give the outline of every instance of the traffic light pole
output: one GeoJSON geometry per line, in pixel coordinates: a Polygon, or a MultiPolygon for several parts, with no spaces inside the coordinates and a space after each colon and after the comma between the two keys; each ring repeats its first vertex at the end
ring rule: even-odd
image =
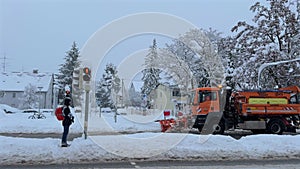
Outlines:
{"type": "Polygon", "coordinates": [[[85,111],[84,126],[84,138],[87,139],[87,133],[88,123],[88,119],[89,103],[89,90],[90,92],[89,87],[89,85],[86,85],[85,90],[85,111]]]}

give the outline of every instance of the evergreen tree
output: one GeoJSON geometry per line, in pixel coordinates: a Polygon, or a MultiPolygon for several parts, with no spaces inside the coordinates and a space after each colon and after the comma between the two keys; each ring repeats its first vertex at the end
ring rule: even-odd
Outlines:
{"type": "Polygon", "coordinates": [[[142,79],[144,83],[142,88],[141,91],[143,95],[149,95],[151,92],[153,90],[159,85],[161,69],[158,69],[158,65],[156,63],[157,58],[158,60],[158,55],[156,39],[153,39],[153,44],[150,46],[149,51],[149,52],[145,58],[145,67],[146,67],[142,72],[143,76],[142,79]]]}
{"type": "MultiPolygon", "coordinates": [[[[58,86],[60,90],[60,95],[63,96],[64,94],[64,90],[65,86],[72,86],[72,82],[73,74],[74,69],[79,67],[80,63],[79,62],[78,57],[80,57],[79,50],[76,43],[74,41],[71,48],[68,52],[67,51],[64,59],[66,63],[60,64],[59,73],[56,77],[56,83],[58,86]]],[[[72,91],[72,89],[71,88],[71,93],[75,92],[76,94],[76,91],[72,91]]]]}
{"type": "Polygon", "coordinates": [[[98,83],[96,91],[96,100],[98,104],[100,104],[101,107],[106,107],[115,108],[116,106],[117,96],[121,88],[120,79],[117,74],[118,73],[116,67],[111,63],[110,63],[106,65],[105,71],[102,77],[98,83]]]}
{"type": "Polygon", "coordinates": [[[111,99],[110,92],[108,92],[108,88],[107,88],[105,80],[102,77],[98,83],[97,83],[96,87],[96,91],[95,95],[96,97],[96,101],[98,105],[98,106],[103,107],[113,107],[113,104],[111,99]]]}
{"type": "Polygon", "coordinates": [[[133,106],[141,106],[142,102],[142,98],[140,93],[136,91],[133,83],[132,83],[128,93],[129,97],[130,105],[133,106]]]}
{"type": "MultiPolygon", "coordinates": [[[[243,87],[256,87],[258,79],[258,68],[264,63],[276,62],[280,61],[293,59],[299,56],[299,50],[293,50],[299,47],[299,18],[297,21],[297,16],[299,16],[299,10],[295,6],[295,0],[268,0],[269,6],[267,7],[262,5],[258,2],[251,6],[251,11],[255,13],[253,20],[254,24],[252,25],[245,22],[240,22],[231,30],[237,32],[237,34],[234,38],[235,45],[233,50],[240,66],[235,70],[234,77],[235,81],[239,82],[245,86],[243,87]]],[[[270,88],[276,86],[276,85],[281,86],[295,85],[299,82],[300,77],[292,76],[300,73],[299,66],[299,62],[293,62],[295,63],[290,63],[267,67],[264,71],[261,79],[264,86],[270,88]]]]}

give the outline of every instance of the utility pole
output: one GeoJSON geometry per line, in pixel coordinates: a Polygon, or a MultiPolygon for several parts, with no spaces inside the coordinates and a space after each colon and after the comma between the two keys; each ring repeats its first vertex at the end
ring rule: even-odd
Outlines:
{"type": "Polygon", "coordinates": [[[84,126],[84,136],[86,140],[87,138],[87,133],[88,123],[88,119],[89,103],[89,90],[90,92],[89,87],[89,85],[86,85],[85,90],[85,111],[84,126]]]}
{"type": "Polygon", "coordinates": [[[6,53],[4,53],[4,56],[0,59],[3,59],[3,64],[2,62],[3,66],[3,72],[6,72],[6,62],[7,56],[6,58],[6,53]]]}
{"type": "Polygon", "coordinates": [[[89,97],[90,87],[91,73],[91,69],[89,67],[85,67],[84,69],[83,67],[83,71],[82,78],[85,83],[84,90],[85,88],[85,110],[84,127],[84,138],[87,139],[88,120],[89,103],[89,97]]]}
{"type": "Polygon", "coordinates": [[[121,106],[123,109],[124,105],[124,80],[122,77],[122,85],[121,83],[122,87],[122,93],[121,106]]]}

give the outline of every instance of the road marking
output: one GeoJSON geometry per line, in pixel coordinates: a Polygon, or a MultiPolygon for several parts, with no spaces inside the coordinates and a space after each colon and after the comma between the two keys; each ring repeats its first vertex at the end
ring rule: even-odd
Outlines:
{"type": "Polygon", "coordinates": [[[130,162],[131,165],[135,167],[133,168],[140,168],[140,166],[139,166],[134,162],[130,162]]]}

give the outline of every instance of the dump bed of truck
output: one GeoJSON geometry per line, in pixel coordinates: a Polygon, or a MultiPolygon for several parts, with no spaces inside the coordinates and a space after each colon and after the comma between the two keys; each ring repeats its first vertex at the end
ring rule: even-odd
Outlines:
{"type": "Polygon", "coordinates": [[[296,97],[299,93],[300,89],[296,86],[292,87],[284,88],[276,90],[248,90],[240,91],[232,93],[232,97],[234,101],[235,108],[239,114],[244,116],[255,115],[295,115],[300,114],[300,105],[299,101],[296,97]],[[291,97],[292,99],[293,96],[296,100],[292,101],[291,97]]]}

